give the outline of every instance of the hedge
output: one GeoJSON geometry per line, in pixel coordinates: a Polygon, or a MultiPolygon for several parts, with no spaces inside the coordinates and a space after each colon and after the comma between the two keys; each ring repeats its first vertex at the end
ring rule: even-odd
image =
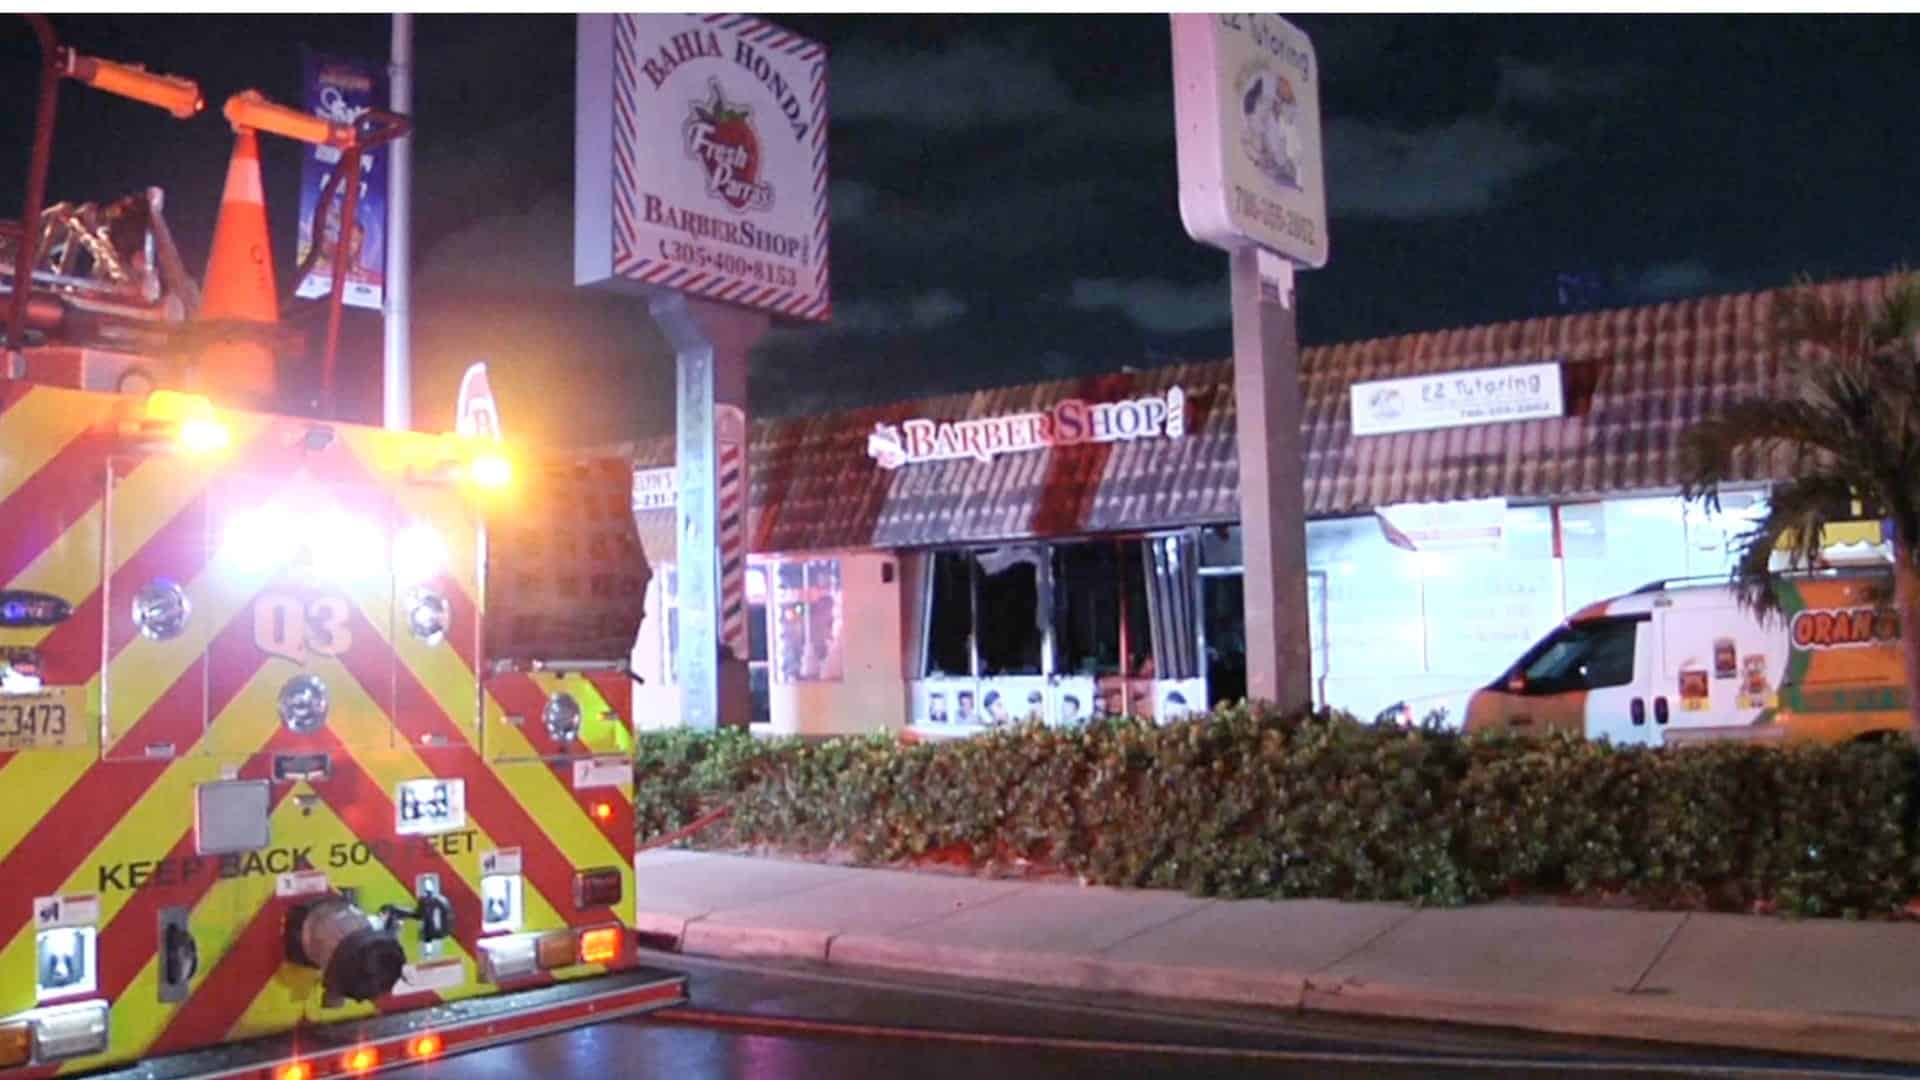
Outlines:
{"type": "Polygon", "coordinates": [[[1342,714],[1282,714],[1241,705],[1166,727],[1125,719],[1069,730],[1026,725],[956,741],[911,743],[886,734],[818,742],[677,730],[643,735],[636,748],[637,826],[643,844],[724,805],[732,812],[689,841],[709,849],[753,848],[887,866],[958,852],[983,870],[1023,861],[1104,885],[1169,888],[1222,897],[1319,897],[1455,905],[1491,897],[1533,894],[1621,900],[1646,906],[1852,916],[1889,914],[1920,893],[1920,830],[1913,797],[1920,767],[1911,744],[1765,747],[1727,743],[1681,749],[1621,747],[1564,736],[1528,739],[1474,736],[1361,724],[1342,714]]]}

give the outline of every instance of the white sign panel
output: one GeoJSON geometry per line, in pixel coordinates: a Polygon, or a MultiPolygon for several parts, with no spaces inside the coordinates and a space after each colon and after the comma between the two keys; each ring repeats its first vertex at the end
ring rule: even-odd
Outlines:
{"type": "Polygon", "coordinates": [[[676,506],[678,489],[678,468],[668,467],[635,470],[632,507],[635,511],[670,510],[676,506]]]}
{"type": "Polygon", "coordinates": [[[1504,497],[1444,502],[1396,504],[1377,508],[1376,514],[1385,538],[1397,547],[1418,552],[1473,550],[1499,550],[1503,544],[1507,504],[1504,497]]]}
{"type": "Polygon", "coordinates": [[[1329,253],[1321,146],[1317,57],[1307,36],[1278,15],[1176,14],[1171,16],[1181,216],[1191,237],[1228,250],[1255,244],[1306,267],[1324,267],[1329,253]]]}
{"type": "Polygon", "coordinates": [[[620,283],[644,289],[670,289],[799,319],[825,321],[829,316],[828,259],[826,57],[824,46],[747,15],[585,15],[579,16],[578,108],[576,138],[576,284],[620,283]]]}
{"type": "Polygon", "coordinates": [[[1359,436],[1558,417],[1564,414],[1561,369],[1557,363],[1541,363],[1417,376],[1352,384],[1350,389],[1352,433],[1359,436]]]}
{"type": "Polygon", "coordinates": [[[1072,398],[1043,411],[955,421],[915,418],[899,424],[877,424],[866,440],[868,453],[881,468],[890,470],[913,463],[970,458],[985,463],[999,453],[1018,452],[1048,447],[1133,440],[1143,438],[1181,438],[1186,432],[1186,394],[1178,385],[1163,393],[1118,402],[1090,403],[1072,398]]]}

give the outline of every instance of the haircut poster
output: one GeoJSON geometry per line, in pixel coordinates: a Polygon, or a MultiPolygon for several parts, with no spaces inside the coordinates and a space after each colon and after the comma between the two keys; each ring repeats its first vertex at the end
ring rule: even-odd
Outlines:
{"type": "MultiPolygon", "coordinates": [[[[388,151],[384,148],[361,156],[359,200],[349,236],[347,281],[344,292],[344,304],[377,310],[383,306],[387,212],[388,151]]],[[[333,123],[352,124],[369,109],[389,107],[388,73],[382,63],[331,56],[303,48],[305,109],[333,123]]],[[[314,245],[321,193],[332,175],[342,165],[345,154],[335,147],[306,146],[303,155],[296,266],[304,262],[314,245]]],[[[333,263],[347,188],[344,180],[336,190],[319,239],[323,247],[310,273],[297,284],[296,295],[303,298],[326,298],[333,288],[333,263]]]]}

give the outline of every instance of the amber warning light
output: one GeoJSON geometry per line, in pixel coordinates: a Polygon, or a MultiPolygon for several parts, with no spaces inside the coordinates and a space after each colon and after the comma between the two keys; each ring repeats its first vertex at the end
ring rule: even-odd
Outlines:
{"type": "Polygon", "coordinates": [[[311,1065],[302,1061],[296,1061],[281,1066],[274,1074],[274,1080],[313,1080],[314,1071],[311,1065]]]}
{"type": "Polygon", "coordinates": [[[616,961],[624,934],[619,927],[603,927],[584,931],[580,937],[580,962],[591,964],[605,964],[616,961]]]}
{"type": "Polygon", "coordinates": [[[429,1032],[414,1037],[408,1041],[406,1050],[409,1057],[418,1060],[430,1059],[439,1055],[444,1046],[442,1038],[438,1034],[429,1032]]]}

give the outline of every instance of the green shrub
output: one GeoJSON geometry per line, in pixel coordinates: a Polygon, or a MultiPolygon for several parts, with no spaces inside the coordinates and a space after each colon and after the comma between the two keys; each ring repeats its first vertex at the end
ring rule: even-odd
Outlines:
{"type": "Polygon", "coordinates": [[[1684,749],[1623,748],[1561,735],[1524,739],[1363,725],[1340,713],[1292,714],[1240,705],[1170,726],[1116,719],[1070,730],[1027,725],[951,742],[909,743],[885,734],[818,741],[670,731],[642,735],[635,760],[640,840],[665,834],[724,804],[732,813],[688,842],[710,848],[764,848],[883,864],[958,857],[979,868],[1031,863],[1099,884],[1179,889],[1206,896],[1320,897],[1446,904],[1517,894],[1624,895],[1654,906],[1746,910],[1771,905],[1794,914],[1848,916],[1888,912],[1920,892],[1920,819],[1912,798],[1920,767],[1909,744],[1774,748],[1727,743],[1684,749]]]}

